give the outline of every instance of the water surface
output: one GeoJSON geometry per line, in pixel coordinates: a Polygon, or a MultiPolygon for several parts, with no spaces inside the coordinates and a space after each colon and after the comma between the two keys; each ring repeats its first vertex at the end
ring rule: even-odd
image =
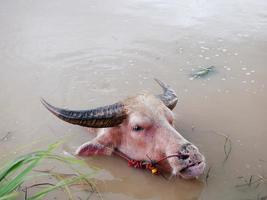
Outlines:
{"type": "Polygon", "coordinates": [[[263,0],[212,0],[179,1],[169,0],[120,0],[116,1],[106,0],[78,0],[38,1],[2,0],[0,4],[0,103],[1,107],[0,134],[2,140],[0,144],[0,153],[1,163],[22,153],[46,147],[50,143],[61,138],[71,137],[65,145],[67,149],[73,149],[90,138],[85,129],[67,124],[57,119],[41,106],[39,98],[44,97],[50,102],[58,106],[82,109],[109,104],[144,90],[157,94],[161,90],[152,79],[156,77],[170,84],[178,92],[179,102],[174,111],[176,118],[176,126],[179,132],[199,147],[206,157],[208,165],[207,169],[211,167],[206,184],[206,173],[198,180],[186,181],[178,179],[169,181],[138,170],[129,169],[124,161],[114,158],[90,158],[87,163],[96,165],[102,169],[98,186],[104,198],[108,200],[115,199],[178,199],[182,200],[193,199],[209,200],[220,199],[255,199],[267,196],[266,184],[262,184],[258,187],[237,187],[252,176],[267,176],[267,157],[266,153],[267,129],[267,96],[266,92],[267,80],[266,62],[267,58],[267,3],[263,0]],[[215,66],[216,72],[202,79],[190,80],[190,74],[201,67],[215,66]],[[225,158],[224,148],[225,138],[222,134],[228,136],[232,143],[232,150],[227,161],[223,162],[225,158]]]}

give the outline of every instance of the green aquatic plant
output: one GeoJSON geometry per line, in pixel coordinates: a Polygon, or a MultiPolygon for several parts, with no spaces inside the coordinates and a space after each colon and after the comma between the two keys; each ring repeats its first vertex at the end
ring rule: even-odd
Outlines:
{"type": "Polygon", "coordinates": [[[267,178],[259,174],[257,175],[250,175],[249,177],[245,177],[241,176],[237,178],[242,181],[244,182],[235,186],[237,187],[253,187],[258,188],[258,187],[267,183],[267,178]]]}
{"type": "Polygon", "coordinates": [[[191,74],[191,78],[192,80],[196,78],[200,78],[205,76],[209,74],[215,70],[215,67],[213,66],[209,66],[211,67],[200,67],[200,69],[196,71],[191,74]]]}
{"type": "Polygon", "coordinates": [[[81,184],[86,185],[88,189],[89,187],[91,192],[96,192],[95,187],[91,184],[90,179],[97,171],[96,169],[89,173],[83,173],[78,170],[74,168],[74,165],[83,165],[87,164],[84,161],[77,158],[68,157],[54,154],[53,151],[61,144],[58,142],[49,146],[47,150],[36,151],[22,156],[10,162],[0,169],[0,200],[6,200],[15,199],[24,192],[25,199],[32,200],[41,199],[49,193],[56,190],[61,189],[68,195],[69,199],[73,199],[71,192],[69,187],[81,184]],[[43,171],[39,170],[35,170],[36,167],[41,166],[41,161],[48,159],[63,164],[72,169],[75,172],[70,176],[63,176],[67,174],[53,172],[52,170],[43,171]],[[54,183],[43,183],[35,184],[28,187],[26,186],[22,187],[29,181],[44,176],[49,176],[54,178],[56,182],[54,183]],[[32,195],[28,196],[28,188],[38,187],[36,186],[44,186],[32,195]]]}

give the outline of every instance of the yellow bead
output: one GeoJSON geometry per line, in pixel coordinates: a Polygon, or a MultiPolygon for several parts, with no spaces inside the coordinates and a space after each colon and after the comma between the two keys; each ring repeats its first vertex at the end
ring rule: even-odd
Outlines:
{"type": "Polygon", "coordinates": [[[152,174],[157,174],[158,170],[155,168],[154,168],[151,170],[152,174]]]}

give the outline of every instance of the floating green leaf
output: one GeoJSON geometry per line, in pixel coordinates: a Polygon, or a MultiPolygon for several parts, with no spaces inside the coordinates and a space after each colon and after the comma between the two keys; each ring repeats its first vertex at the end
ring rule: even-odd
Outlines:
{"type": "Polygon", "coordinates": [[[205,76],[214,71],[215,67],[213,66],[209,66],[211,67],[200,67],[200,69],[196,71],[191,74],[191,78],[192,80],[196,78],[200,78],[205,76]]]}

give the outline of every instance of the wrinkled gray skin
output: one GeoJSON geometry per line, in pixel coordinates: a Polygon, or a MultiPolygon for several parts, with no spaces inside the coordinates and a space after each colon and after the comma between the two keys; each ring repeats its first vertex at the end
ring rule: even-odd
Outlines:
{"type": "MultiPolygon", "coordinates": [[[[174,116],[171,110],[175,105],[169,108],[168,108],[163,100],[152,95],[146,94],[141,94],[139,95],[122,101],[125,118],[122,119],[120,124],[112,127],[100,128],[89,128],[89,132],[94,133],[97,135],[94,139],[83,144],[76,150],[76,154],[82,156],[107,155],[111,155],[115,148],[122,152],[132,159],[139,160],[148,160],[148,155],[151,160],[159,160],[166,156],[176,154],[180,156],[169,158],[160,164],[165,171],[170,172],[174,175],[179,175],[184,178],[187,179],[195,178],[203,173],[205,166],[205,157],[199,152],[198,148],[185,139],[174,127],[174,116]]],[[[52,106],[44,101],[43,104],[54,114],[64,120],[73,123],[73,122],[59,116],[58,108],[52,106]]]]}

